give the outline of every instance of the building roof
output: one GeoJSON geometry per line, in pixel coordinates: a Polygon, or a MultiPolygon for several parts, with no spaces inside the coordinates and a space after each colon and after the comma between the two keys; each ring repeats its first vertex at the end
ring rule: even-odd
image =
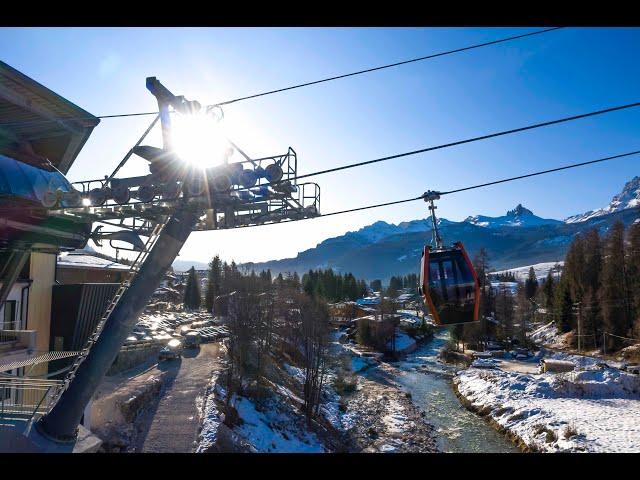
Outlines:
{"type": "Polygon", "coordinates": [[[63,173],[67,172],[94,128],[101,120],[0,60],[0,153],[11,154],[15,150],[15,146],[27,143],[37,155],[48,158],[51,163],[63,173]]]}
{"type": "Polygon", "coordinates": [[[130,269],[130,266],[122,264],[106,259],[95,256],[83,250],[75,250],[77,251],[63,252],[58,255],[58,259],[57,266],[63,268],[91,269],[106,270],[112,270],[125,271],[130,269]]]}

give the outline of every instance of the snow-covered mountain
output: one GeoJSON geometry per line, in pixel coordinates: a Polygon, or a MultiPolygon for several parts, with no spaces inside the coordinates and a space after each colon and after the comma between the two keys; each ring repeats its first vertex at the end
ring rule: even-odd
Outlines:
{"type": "Polygon", "coordinates": [[[623,189],[619,194],[615,195],[607,207],[602,208],[595,210],[589,211],[585,213],[568,217],[565,221],[567,223],[573,223],[585,221],[597,217],[624,210],[629,208],[640,207],[640,177],[636,175],[633,179],[626,183],[623,189]]]}
{"type": "MultiPolygon", "coordinates": [[[[388,223],[383,221],[378,221],[370,225],[364,227],[356,231],[351,231],[341,236],[324,241],[331,244],[333,240],[342,241],[346,238],[362,241],[369,243],[375,243],[383,239],[393,235],[423,232],[431,230],[431,218],[426,218],[406,222],[402,222],[397,225],[388,223]]],[[[438,219],[438,225],[443,226],[459,222],[452,222],[446,219],[438,219]]]]}
{"type": "MultiPolygon", "coordinates": [[[[481,248],[487,248],[492,268],[503,270],[526,265],[539,264],[540,269],[563,259],[572,240],[576,234],[595,228],[603,235],[615,221],[621,220],[626,226],[640,219],[640,177],[634,177],[613,200],[608,207],[570,217],[565,221],[542,218],[520,204],[502,216],[495,217],[476,215],[459,222],[439,218],[439,225],[445,241],[461,240],[472,257],[481,248]]],[[[415,273],[424,244],[430,242],[431,232],[430,217],[396,224],[379,221],[355,231],[325,240],[315,247],[299,253],[296,257],[257,263],[248,263],[243,266],[256,269],[270,268],[273,273],[296,271],[301,274],[310,269],[329,268],[343,272],[351,272],[358,277],[388,279],[391,275],[415,273]]]]}
{"type": "Polygon", "coordinates": [[[537,216],[530,210],[519,204],[514,209],[507,212],[506,215],[498,217],[492,217],[481,215],[470,216],[465,219],[466,222],[482,227],[490,228],[511,227],[530,227],[563,223],[558,220],[552,219],[545,219],[537,216]]]}

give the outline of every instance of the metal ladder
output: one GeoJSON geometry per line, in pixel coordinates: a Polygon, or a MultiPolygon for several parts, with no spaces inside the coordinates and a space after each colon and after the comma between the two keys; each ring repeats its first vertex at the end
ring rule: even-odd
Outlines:
{"type": "Polygon", "coordinates": [[[117,305],[124,293],[129,287],[137,275],[168,221],[169,216],[164,216],[162,221],[156,224],[150,234],[144,247],[139,253],[126,275],[97,325],[95,330],[88,339],[84,347],[74,361],[70,369],[65,377],[61,386],[55,393],[52,399],[49,403],[49,410],[54,406],[73,380],[79,367],[89,354],[91,347],[95,344],[111,314],[117,305]]]}

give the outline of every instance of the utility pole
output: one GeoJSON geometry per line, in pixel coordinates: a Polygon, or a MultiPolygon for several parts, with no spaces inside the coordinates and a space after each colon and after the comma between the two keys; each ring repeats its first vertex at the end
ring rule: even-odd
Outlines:
{"type": "Polygon", "coordinates": [[[577,317],[578,339],[578,352],[581,353],[582,337],[582,330],[581,325],[582,315],[581,302],[578,302],[574,305],[576,305],[577,313],[577,317]]]}

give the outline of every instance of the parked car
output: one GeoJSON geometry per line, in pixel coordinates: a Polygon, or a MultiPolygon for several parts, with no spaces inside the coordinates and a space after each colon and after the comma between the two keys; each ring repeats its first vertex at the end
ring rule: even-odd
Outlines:
{"type": "Polygon", "coordinates": [[[181,358],[183,351],[183,344],[177,339],[171,339],[168,343],[159,353],[159,361],[181,358]]]}
{"type": "Polygon", "coordinates": [[[127,345],[133,344],[138,342],[138,337],[134,336],[130,336],[126,338],[124,344],[127,345]]]}
{"type": "Polygon", "coordinates": [[[189,331],[184,337],[184,344],[186,348],[194,348],[199,346],[201,342],[201,337],[199,333],[195,331],[189,331]]]}
{"type": "Polygon", "coordinates": [[[184,336],[191,331],[192,331],[192,329],[191,327],[187,325],[184,325],[180,328],[179,333],[184,336]]]}
{"type": "Polygon", "coordinates": [[[473,356],[474,359],[479,358],[488,359],[486,358],[491,358],[492,356],[490,352],[475,352],[474,351],[473,356]]]}
{"type": "Polygon", "coordinates": [[[621,367],[621,369],[629,373],[640,375],[640,364],[636,363],[624,363],[621,367]]]}
{"type": "Polygon", "coordinates": [[[497,368],[496,360],[492,359],[479,358],[477,359],[476,359],[472,362],[471,367],[480,368],[490,369],[494,369],[497,368]]]}

